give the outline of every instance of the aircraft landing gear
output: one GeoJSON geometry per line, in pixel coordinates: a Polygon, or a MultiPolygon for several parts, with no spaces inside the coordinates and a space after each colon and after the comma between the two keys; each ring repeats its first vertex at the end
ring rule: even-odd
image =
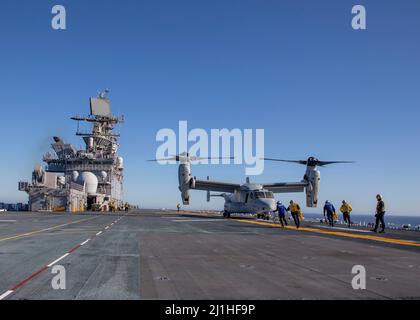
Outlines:
{"type": "Polygon", "coordinates": [[[230,218],[230,213],[225,211],[224,210],[223,217],[226,218],[230,218]]]}
{"type": "Polygon", "coordinates": [[[265,220],[269,220],[269,215],[263,214],[257,214],[257,219],[265,220]]]}

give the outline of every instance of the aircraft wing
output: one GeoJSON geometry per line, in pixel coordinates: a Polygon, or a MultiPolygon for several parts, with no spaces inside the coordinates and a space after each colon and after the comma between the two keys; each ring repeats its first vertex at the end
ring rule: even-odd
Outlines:
{"type": "Polygon", "coordinates": [[[305,187],[307,187],[308,183],[306,182],[293,182],[289,183],[285,182],[287,183],[279,183],[263,184],[263,188],[273,192],[274,193],[286,193],[299,192],[303,192],[305,187]]]}
{"type": "Polygon", "coordinates": [[[234,193],[235,191],[240,189],[240,185],[238,184],[221,182],[205,180],[195,180],[195,186],[192,186],[191,189],[200,190],[219,192],[234,193]]]}

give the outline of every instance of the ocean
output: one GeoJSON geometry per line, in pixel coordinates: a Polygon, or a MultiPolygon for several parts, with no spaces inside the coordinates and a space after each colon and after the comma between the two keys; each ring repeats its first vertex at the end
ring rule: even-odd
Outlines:
{"type": "MultiPolygon", "coordinates": [[[[402,226],[409,226],[413,229],[420,229],[420,216],[411,216],[389,215],[385,214],[385,222],[388,228],[402,228],[402,226]]],[[[364,214],[351,214],[351,221],[356,224],[364,226],[370,223],[375,223],[375,218],[373,214],[368,215],[364,214]]],[[[319,220],[324,218],[322,214],[310,213],[304,213],[305,219],[310,220],[319,220]]],[[[340,221],[343,220],[342,214],[340,212],[338,215],[340,221]]]]}

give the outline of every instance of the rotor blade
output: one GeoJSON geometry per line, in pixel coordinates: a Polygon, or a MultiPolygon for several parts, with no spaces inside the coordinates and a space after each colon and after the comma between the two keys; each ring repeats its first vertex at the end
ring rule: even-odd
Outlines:
{"type": "Polygon", "coordinates": [[[356,163],[353,161],[318,161],[318,166],[324,166],[332,164],[339,164],[352,163],[356,163]]]}
{"type": "Polygon", "coordinates": [[[332,164],[335,164],[354,163],[354,161],[321,161],[313,157],[311,157],[307,159],[309,160],[288,160],[269,158],[262,158],[263,160],[274,161],[282,162],[295,163],[303,165],[311,165],[324,166],[332,164]]]}
{"type": "Polygon", "coordinates": [[[191,161],[208,160],[216,159],[220,160],[223,159],[227,159],[234,160],[234,157],[201,157],[191,156],[190,159],[191,161]]]}
{"type": "Polygon", "coordinates": [[[287,160],[271,158],[260,158],[260,160],[274,161],[281,162],[295,163],[303,165],[306,165],[307,163],[307,161],[305,160],[287,160]]]}
{"type": "Polygon", "coordinates": [[[176,157],[171,157],[167,158],[153,159],[147,160],[149,162],[167,161],[170,161],[177,160],[176,157]]]}
{"type": "Polygon", "coordinates": [[[204,157],[190,156],[185,153],[181,153],[180,155],[171,155],[173,156],[166,158],[156,159],[146,160],[149,161],[153,162],[160,161],[179,161],[183,162],[188,161],[210,160],[215,159],[220,159],[218,160],[224,159],[228,159],[233,160],[236,158],[232,157],[204,157]]]}

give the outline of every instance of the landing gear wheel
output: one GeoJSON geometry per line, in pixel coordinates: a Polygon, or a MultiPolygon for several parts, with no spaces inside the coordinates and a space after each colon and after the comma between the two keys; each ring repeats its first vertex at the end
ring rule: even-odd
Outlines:
{"type": "Polygon", "coordinates": [[[226,218],[230,218],[230,213],[229,213],[225,211],[224,210],[223,217],[226,218]]]}

